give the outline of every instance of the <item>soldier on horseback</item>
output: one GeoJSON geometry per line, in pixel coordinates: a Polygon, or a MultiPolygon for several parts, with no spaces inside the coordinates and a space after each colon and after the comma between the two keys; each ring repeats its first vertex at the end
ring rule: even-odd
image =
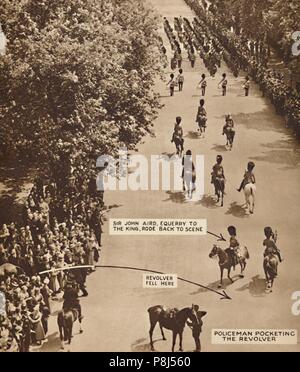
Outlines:
{"type": "Polygon", "coordinates": [[[219,182],[223,182],[225,181],[225,177],[223,165],[222,166],[223,157],[220,155],[218,155],[217,158],[217,163],[214,165],[212,173],[211,172],[212,178],[211,182],[215,187],[215,194],[218,195],[217,183],[219,182]]]}
{"type": "Polygon", "coordinates": [[[247,186],[245,185],[252,184],[250,183],[255,184],[256,183],[256,179],[254,174],[253,171],[255,167],[255,165],[253,162],[249,162],[247,167],[247,171],[246,171],[242,182],[238,190],[236,191],[240,192],[247,186]]]}
{"type": "Polygon", "coordinates": [[[234,271],[235,269],[235,268],[238,263],[239,255],[239,251],[240,245],[237,239],[237,231],[235,227],[234,226],[230,226],[228,229],[228,232],[230,236],[230,245],[226,252],[231,260],[232,260],[234,271]]]}
{"type": "Polygon", "coordinates": [[[73,281],[68,281],[66,285],[66,286],[63,297],[64,301],[63,306],[63,310],[64,312],[71,311],[75,310],[78,311],[78,318],[80,322],[83,318],[82,315],[82,311],[79,299],[78,293],[78,289],[76,283],[73,281]]]}
{"type": "Polygon", "coordinates": [[[270,227],[266,227],[264,230],[265,236],[266,238],[263,243],[263,246],[266,247],[264,252],[264,256],[267,261],[271,256],[275,256],[274,255],[278,257],[280,263],[284,262],[281,256],[281,253],[276,244],[276,239],[277,241],[276,234],[274,234],[272,228],[270,227]]]}
{"type": "Polygon", "coordinates": [[[205,104],[205,100],[201,98],[200,103],[198,109],[197,115],[196,117],[196,121],[198,125],[200,133],[205,133],[205,132],[207,125],[207,114],[206,110],[204,106],[205,104]]]}
{"type": "Polygon", "coordinates": [[[182,120],[182,118],[177,116],[175,125],[174,130],[171,141],[173,143],[175,143],[177,154],[178,155],[181,157],[184,150],[184,146],[183,129],[181,124],[182,120]]]}
{"type": "Polygon", "coordinates": [[[235,131],[233,118],[232,118],[231,114],[230,114],[226,116],[226,122],[223,128],[223,135],[226,135],[227,139],[227,145],[229,144],[231,148],[232,148],[235,136],[235,131]]]}

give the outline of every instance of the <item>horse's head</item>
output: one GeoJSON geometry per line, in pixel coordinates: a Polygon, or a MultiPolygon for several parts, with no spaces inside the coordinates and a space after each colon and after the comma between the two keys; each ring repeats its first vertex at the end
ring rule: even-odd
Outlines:
{"type": "Polygon", "coordinates": [[[198,311],[197,314],[197,321],[193,326],[193,330],[194,336],[198,336],[199,337],[202,331],[202,329],[203,323],[202,318],[207,315],[207,312],[203,311],[198,311]]]}
{"type": "Polygon", "coordinates": [[[192,305],[190,319],[192,323],[192,326],[194,334],[196,335],[197,333],[199,336],[202,330],[203,323],[202,319],[205,315],[206,317],[207,312],[201,311],[199,311],[199,306],[197,305],[192,305]]]}
{"type": "Polygon", "coordinates": [[[209,253],[209,258],[213,258],[218,255],[220,248],[216,245],[214,245],[212,250],[210,254],[209,253]]]}
{"type": "Polygon", "coordinates": [[[197,313],[199,310],[199,306],[193,304],[191,308],[189,309],[189,313],[188,317],[189,319],[192,323],[193,324],[198,323],[197,313]]]}

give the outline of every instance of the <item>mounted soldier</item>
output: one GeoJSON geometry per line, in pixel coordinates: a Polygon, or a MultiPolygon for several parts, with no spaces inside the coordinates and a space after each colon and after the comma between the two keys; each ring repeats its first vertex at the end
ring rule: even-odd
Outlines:
{"type": "Polygon", "coordinates": [[[82,318],[82,311],[79,299],[78,289],[77,284],[73,281],[69,280],[66,285],[66,286],[63,297],[64,301],[63,306],[63,311],[66,312],[76,310],[78,313],[78,317],[81,322],[82,318]]]}
{"type": "Polygon", "coordinates": [[[207,126],[207,113],[205,107],[204,108],[205,103],[204,99],[201,99],[200,102],[196,118],[196,122],[198,123],[199,131],[200,131],[200,135],[204,134],[207,126]]]}
{"type": "Polygon", "coordinates": [[[235,133],[234,122],[232,117],[230,114],[226,116],[226,122],[223,128],[223,135],[226,135],[227,141],[227,142],[226,146],[230,145],[230,149],[232,149],[235,136],[236,132],[235,133]]]}
{"type": "Polygon", "coordinates": [[[230,245],[226,252],[231,259],[232,260],[234,271],[237,264],[238,264],[239,258],[239,251],[240,245],[237,239],[237,231],[235,227],[234,226],[230,226],[228,229],[228,232],[230,236],[230,245]]]}
{"type": "Polygon", "coordinates": [[[177,117],[172,137],[171,142],[175,144],[176,148],[176,153],[181,157],[184,150],[184,148],[183,129],[181,125],[182,119],[181,117],[177,117]]]}

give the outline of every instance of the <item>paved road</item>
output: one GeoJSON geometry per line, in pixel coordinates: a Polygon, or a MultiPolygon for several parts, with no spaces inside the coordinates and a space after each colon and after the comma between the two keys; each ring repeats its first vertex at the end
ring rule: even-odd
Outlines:
{"type": "MultiPolygon", "coordinates": [[[[142,290],[142,273],[100,269],[88,279],[90,296],[82,301],[85,317],[83,335],[75,337],[70,351],[149,351],[148,333],[149,327],[147,310],[150,306],[161,304],[183,308],[196,303],[209,313],[205,319],[202,341],[204,351],[231,351],[232,347],[212,345],[210,334],[212,328],[256,328],[289,329],[299,327],[299,319],[291,315],[291,296],[293,291],[300,290],[299,275],[299,215],[300,149],[284,126],[283,119],[275,114],[273,107],[261,94],[256,86],[252,86],[251,97],[245,99],[241,86],[244,77],[235,79],[224,65],[216,77],[208,80],[208,93],[206,98],[209,121],[207,136],[203,141],[195,137],[195,118],[199,96],[196,85],[201,73],[206,71],[199,59],[194,71],[184,62],[186,82],[183,93],[176,93],[174,98],[161,98],[164,105],[155,124],[156,138],[147,138],[138,151],[148,157],[152,154],[172,153],[174,149],[170,139],[175,117],[180,114],[183,118],[186,146],[196,154],[205,154],[205,195],[202,201],[187,203],[181,193],[163,192],[106,192],[106,204],[115,206],[110,214],[109,218],[207,218],[209,230],[226,235],[226,227],[233,224],[237,226],[240,241],[249,248],[251,256],[245,279],[236,281],[233,285],[224,285],[233,301],[220,301],[219,296],[181,282],[177,290],[142,290]],[[285,260],[280,269],[280,275],[275,284],[274,294],[265,295],[262,265],[263,242],[263,228],[268,225],[274,226],[279,231],[279,244],[282,249],[285,260]],[[244,197],[236,191],[241,179],[248,160],[255,160],[258,194],[255,216],[248,216],[243,209],[244,197]],[[227,180],[227,192],[224,209],[216,206],[212,197],[213,191],[210,182],[210,171],[218,154],[223,154],[227,180]],[[224,140],[221,134],[224,116],[227,112],[233,114],[237,127],[237,135],[234,151],[226,152],[224,140]],[[229,95],[225,98],[220,96],[217,84],[224,70],[229,73],[229,95]]],[[[102,265],[124,265],[152,269],[169,273],[176,273],[185,278],[216,288],[219,277],[217,262],[207,257],[215,241],[213,237],[112,237],[105,233],[102,260],[102,265]]],[[[182,0],[150,0],[162,16],[172,17],[182,15],[188,17],[194,16],[182,0]]],[[[59,350],[53,319],[51,319],[53,332],[42,350],[59,350]]],[[[159,351],[169,351],[171,346],[171,333],[167,342],[160,341],[160,334],[157,328],[155,348],[159,351]]],[[[187,328],[184,340],[184,348],[191,351],[194,347],[191,331],[187,328]]],[[[266,347],[252,347],[237,346],[234,351],[267,351],[266,347]]],[[[300,351],[299,345],[294,347],[274,346],[273,351],[300,351]]],[[[169,93],[164,84],[159,82],[158,89],[163,97],[169,93]]]]}

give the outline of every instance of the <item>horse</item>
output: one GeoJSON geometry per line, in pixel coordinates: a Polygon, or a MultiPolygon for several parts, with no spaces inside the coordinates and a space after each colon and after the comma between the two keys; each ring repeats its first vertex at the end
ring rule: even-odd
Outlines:
{"type": "Polygon", "coordinates": [[[195,190],[195,186],[196,178],[195,172],[191,170],[183,170],[183,191],[186,192],[187,192],[187,196],[191,199],[193,198],[193,194],[195,190]]]}
{"type": "Polygon", "coordinates": [[[215,189],[215,195],[216,193],[218,200],[217,198],[217,203],[219,203],[221,199],[221,207],[225,206],[224,205],[225,186],[225,179],[223,178],[215,178],[213,181],[213,182],[215,189]]]}
{"type": "Polygon", "coordinates": [[[203,139],[206,131],[207,123],[207,117],[203,115],[201,116],[199,116],[197,120],[199,130],[200,134],[200,136],[201,138],[203,134],[203,139]]]}
{"type": "Polygon", "coordinates": [[[9,276],[16,276],[21,275],[25,273],[23,269],[14,265],[9,263],[6,263],[1,266],[0,267],[0,280],[3,279],[4,279],[9,276]]]}
{"type": "Polygon", "coordinates": [[[82,327],[82,321],[83,320],[79,319],[79,315],[78,310],[74,309],[69,309],[71,310],[63,310],[58,313],[57,322],[59,329],[61,344],[61,348],[63,351],[64,347],[64,342],[68,342],[69,345],[71,345],[71,341],[73,336],[73,327],[74,323],[78,320],[80,325],[80,334],[84,333],[83,332],[82,327]]]}
{"type": "Polygon", "coordinates": [[[246,206],[249,210],[250,214],[254,214],[255,204],[256,191],[257,191],[255,184],[251,183],[248,183],[244,188],[244,193],[246,202],[246,206]]]}
{"type": "Polygon", "coordinates": [[[184,148],[184,139],[179,138],[175,137],[172,141],[174,142],[176,149],[176,154],[181,158],[183,154],[184,148]]]}
{"type": "MultiPolygon", "coordinates": [[[[219,265],[221,274],[221,278],[219,286],[219,288],[222,288],[223,282],[223,278],[224,270],[228,270],[228,278],[231,282],[232,283],[234,282],[230,275],[231,271],[231,270],[235,265],[232,259],[228,254],[228,253],[221,248],[216,245],[214,245],[212,250],[210,254],[209,253],[209,258],[213,258],[218,255],[219,261],[219,265]]],[[[240,278],[244,278],[244,272],[246,268],[247,264],[247,260],[251,259],[250,258],[249,252],[247,248],[248,247],[240,247],[239,252],[238,259],[238,263],[241,267],[241,271],[240,278]]]]}
{"type": "Polygon", "coordinates": [[[234,141],[235,135],[236,134],[234,129],[230,128],[229,128],[225,126],[224,129],[224,135],[226,136],[227,140],[226,146],[229,146],[229,150],[232,150],[234,141]]]}
{"type": "Polygon", "coordinates": [[[149,308],[148,310],[150,321],[150,332],[149,330],[151,351],[155,351],[153,341],[153,333],[157,323],[159,323],[163,340],[166,341],[166,338],[164,332],[164,328],[173,331],[173,337],[172,352],[174,352],[177,338],[179,334],[180,342],[180,351],[183,352],[183,334],[186,323],[188,319],[192,322],[193,326],[198,323],[197,312],[199,307],[194,305],[190,308],[184,308],[183,310],[173,309],[167,309],[160,305],[149,308]]]}
{"type": "Polygon", "coordinates": [[[263,265],[266,278],[267,290],[267,291],[272,292],[274,281],[277,276],[279,261],[277,256],[273,254],[268,254],[264,259],[263,265]]]}

